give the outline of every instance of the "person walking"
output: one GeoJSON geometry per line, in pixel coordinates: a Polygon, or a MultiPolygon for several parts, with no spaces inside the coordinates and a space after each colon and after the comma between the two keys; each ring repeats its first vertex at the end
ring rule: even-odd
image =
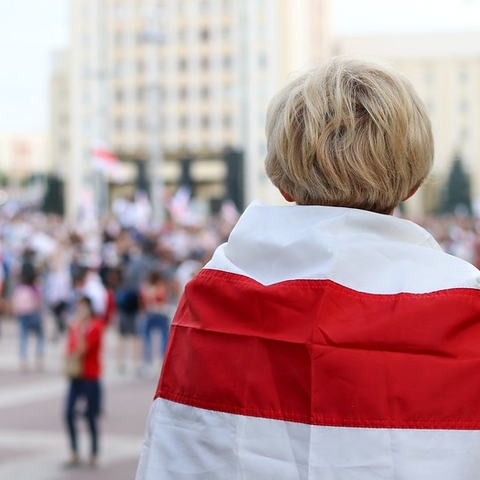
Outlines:
{"type": "Polygon", "coordinates": [[[161,336],[160,347],[160,358],[164,357],[168,340],[169,328],[168,305],[169,290],[169,286],[166,279],[161,272],[154,270],[148,274],[147,279],[140,285],[140,294],[141,304],[144,316],[142,332],[144,360],[146,368],[151,366],[153,358],[152,349],[152,335],[155,331],[159,332],[161,336]]]}
{"type": "Polygon", "coordinates": [[[80,458],[78,448],[78,439],[76,421],[78,404],[83,401],[86,405],[85,416],[87,423],[91,443],[89,463],[91,467],[96,467],[99,448],[99,440],[98,422],[101,412],[101,370],[102,340],[105,323],[102,318],[96,316],[90,298],[83,296],[77,300],[75,318],[69,329],[68,336],[65,372],[69,379],[69,385],[66,404],[65,417],[70,443],[71,457],[66,467],[75,467],[80,465],[80,458]]]}
{"type": "Polygon", "coordinates": [[[56,341],[64,335],[67,327],[67,318],[69,303],[72,291],[72,279],[70,271],[70,267],[66,256],[61,254],[52,256],[49,269],[45,278],[45,299],[48,306],[53,314],[56,329],[53,336],[53,340],[56,341]]]}
{"type": "Polygon", "coordinates": [[[20,283],[14,288],[12,299],[12,306],[13,312],[18,320],[20,329],[20,367],[22,371],[28,371],[29,367],[28,362],[28,340],[31,333],[35,336],[37,341],[36,348],[36,367],[39,372],[44,369],[44,331],[41,311],[42,305],[40,292],[36,282],[36,274],[34,269],[24,269],[21,274],[20,283]]]}

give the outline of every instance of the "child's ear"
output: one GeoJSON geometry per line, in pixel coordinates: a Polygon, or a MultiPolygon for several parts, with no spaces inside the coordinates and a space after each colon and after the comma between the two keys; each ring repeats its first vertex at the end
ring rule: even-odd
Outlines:
{"type": "Polygon", "coordinates": [[[279,190],[284,199],[288,202],[293,202],[295,201],[293,197],[289,194],[280,189],[279,190]]]}

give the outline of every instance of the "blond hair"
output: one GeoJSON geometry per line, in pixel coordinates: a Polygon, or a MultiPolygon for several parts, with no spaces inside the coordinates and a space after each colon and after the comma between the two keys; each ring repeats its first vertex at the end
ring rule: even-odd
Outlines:
{"type": "Polygon", "coordinates": [[[306,205],[325,205],[351,207],[388,214],[426,179],[433,164],[433,140],[430,123],[425,107],[408,80],[388,65],[354,58],[337,57],[292,81],[275,96],[269,106],[267,117],[267,154],[265,162],[267,174],[275,186],[294,199],[296,203],[306,205]]]}

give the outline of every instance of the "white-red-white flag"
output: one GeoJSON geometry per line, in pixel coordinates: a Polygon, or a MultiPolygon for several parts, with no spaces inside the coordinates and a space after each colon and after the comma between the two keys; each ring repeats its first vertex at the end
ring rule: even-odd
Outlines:
{"type": "Polygon", "coordinates": [[[100,143],[93,145],[91,152],[93,168],[103,172],[109,179],[115,183],[122,183],[126,181],[128,176],[124,170],[122,163],[118,156],[111,149],[100,143]]]}
{"type": "Polygon", "coordinates": [[[257,203],[247,208],[225,244],[218,248],[210,263],[187,285],[174,320],[137,473],[137,480],[201,479],[206,480],[275,479],[290,480],[443,480],[480,478],[480,272],[467,262],[444,253],[427,232],[411,222],[390,216],[350,208],[307,206],[268,207],[257,203]]]}

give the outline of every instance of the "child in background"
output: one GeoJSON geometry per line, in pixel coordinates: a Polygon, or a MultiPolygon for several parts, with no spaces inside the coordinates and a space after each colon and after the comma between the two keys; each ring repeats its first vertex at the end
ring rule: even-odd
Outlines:
{"type": "Polygon", "coordinates": [[[67,347],[67,365],[70,364],[70,370],[66,372],[70,379],[69,388],[67,398],[65,417],[69,435],[71,451],[71,458],[67,466],[74,467],[81,465],[78,449],[76,418],[76,407],[79,401],[85,401],[86,405],[85,417],[87,422],[91,443],[90,458],[89,462],[92,467],[96,466],[98,451],[98,421],[101,411],[101,370],[102,340],[105,323],[103,319],[95,315],[91,301],[88,297],[84,296],[77,301],[76,310],[76,317],[69,329],[67,347]],[[73,369],[71,364],[75,362],[79,363],[73,369]]]}

